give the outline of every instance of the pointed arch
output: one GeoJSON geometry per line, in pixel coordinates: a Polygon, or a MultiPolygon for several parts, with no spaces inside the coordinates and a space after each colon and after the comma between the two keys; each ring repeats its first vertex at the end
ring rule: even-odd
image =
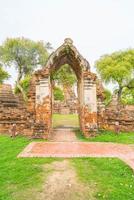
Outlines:
{"type": "Polygon", "coordinates": [[[77,77],[78,81],[78,92],[79,108],[79,112],[80,128],[85,135],[91,131],[92,132],[97,131],[97,111],[96,84],[96,80],[97,76],[90,71],[90,66],[88,62],[79,52],[73,44],[73,42],[70,38],[66,38],[63,44],[58,48],[50,55],[46,64],[42,69],[35,72],[33,78],[33,84],[31,84],[31,87],[35,88],[35,92],[31,93],[31,98],[29,98],[30,103],[32,102],[33,108],[30,107],[32,113],[34,114],[35,124],[42,123],[42,126],[37,127],[44,127],[44,133],[50,134],[52,129],[52,85],[50,77],[54,70],[58,70],[61,66],[65,64],[69,64],[74,71],[77,77]]]}
{"type": "Polygon", "coordinates": [[[65,64],[69,64],[71,66],[75,73],[78,79],[80,79],[81,74],[82,76],[82,71],[86,70],[86,71],[90,70],[90,66],[87,60],[81,55],[73,44],[73,42],[70,38],[66,38],[61,46],[49,56],[48,60],[45,66],[45,68],[49,70],[51,74],[51,71],[58,70],[61,66],[65,64]]]}

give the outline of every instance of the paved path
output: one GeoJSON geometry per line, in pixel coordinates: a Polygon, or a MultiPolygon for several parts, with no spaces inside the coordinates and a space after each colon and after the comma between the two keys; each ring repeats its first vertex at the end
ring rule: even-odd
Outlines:
{"type": "Polygon", "coordinates": [[[57,128],[59,129],[54,129],[54,130],[50,138],[50,142],[33,142],[28,145],[24,150],[23,152],[18,155],[18,157],[62,157],[66,158],[77,157],[117,157],[126,162],[130,167],[134,169],[134,145],[118,144],[114,143],[90,142],[80,142],[78,141],[74,132],[73,129],[66,128],[57,128]]]}
{"type": "Polygon", "coordinates": [[[77,157],[117,157],[126,162],[130,167],[134,169],[134,145],[118,144],[112,143],[92,142],[32,142],[25,148],[23,152],[18,155],[18,157],[62,157],[66,158],[77,157]]]}
{"type": "Polygon", "coordinates": [[[78,141],[78,140],[73,129],[69,128],[56,128],[58,129],[54,129],[52,134],[49,140],[55,142],[71,142],[78,141]]]}

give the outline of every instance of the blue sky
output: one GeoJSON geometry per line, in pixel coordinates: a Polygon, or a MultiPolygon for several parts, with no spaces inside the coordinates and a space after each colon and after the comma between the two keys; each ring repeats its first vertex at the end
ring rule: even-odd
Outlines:
{"type": "MultiPolygon", "coordinates": [[[[64,38],[69,37],[73,39],[75,45],[83,56],[87,59],[93,68],[95,60],[96,60],[102,55],[106,53],[110,53],[114,51],[131,47],[134,47],[134,0],[0,0],[0,30],[0,45],[8,37],[19,37],[23,36],[35,40],[42,40],[45,42],[50,42],[54,48],[56,48],[63,43],[64,38]]],[[[13,70],[9,70],[13,77],[7,82],[13,83],[15,78],[16,74],[13,70]]]]}

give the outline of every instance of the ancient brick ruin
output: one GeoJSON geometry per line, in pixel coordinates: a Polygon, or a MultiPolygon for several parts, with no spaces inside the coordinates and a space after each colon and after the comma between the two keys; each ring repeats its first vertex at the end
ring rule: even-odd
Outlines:
{"type": "Polygon", "coordinates": [[[121,110],[119,115],[117,112],[117,105],[110,104],[106,109],[103,103],[104,98],[102,85],[95,74],[90,71],[90,66],[87,60],[83,58],[74,45],[72,40],[67,38],[61,46],[55,51],[51,54],[45,66],[41,69],[35,72],[32,77],[29,90],[28,97],[28,101],[26,105],[20,97],[14,95],[11,89],[11,85],[5,85],[1,86],[0,91],[0,133],[8,133],[12,124],[15,123],[20,134],[29,135],[39,135],[45,138],[49,137],[52,131],[52,116],[53,108],[52,87],[51,74],[65,64],[69,64],[75,72],[77,78],[78,98],[78,105],[77,103],[78,111],[80,128],[86,137],[94,133],[99,129],[114,129],[116,120],[117,121],[118,119],[122,130],[134,130],[134,106],[118,107],[118,111],[121,110]]]}
{"type": "Polygon", "coordinates": [[[96,86],[96,82],[97,76],[90,71],[90,66],[86,59],[82,57],[73,44],[73,41],[70,39],[65,39],[64,43],[54,52],[50,56],[44,68],[35,72],[32,79],[30,88],[29,97],[28,107],[29,111],[33,114],[33,118],[36,122],[36,124],[42,124],[42,127],[44,127],[44,133],[50,135],[52,128],[52,109],[53,111],[52,104],[53,106],[52,97],[52,90],[51,75],[54,71],[59,69],[63,64],[69,64],[75,72],[78,81],[78,108],[80,127],[82,131],[86,134],[90,131],[94,133],[97,129],[97,101],[96,86]]]}
{"type": "Polygon", "coordinates": [[[53,94],[53,99],[53,101],[52,99],[53,105],[52,104],[53,108],[53,113],[60,114],[77,114],[78,112],[78,108],[79,102],[78,104],[77,89],[77,83],[72,84],[74,85],[68,86],[66,86],[68,87],[63,89],[63,85],[57,84],[56,86],[61,89],[61,92],[62,90],[64,96],[63,99],[64,100],[57,100],[56,98],[56,101],[53,94]]]}
{"type": "MultiPolygon", "coordinates": [[[[9,133],[10,129],[13,124],[16,124],[18,133],[26,132],[26,124],[28,116],[27,112],[26,111],[26,107],[24,103],[22,98],[20,96],[16,96],[14,95],[12,90],[11,85],[5,84],[0,86],[0,133],[9,133]]],[[[28,129],[31,127],[27,127],[28,129]]]]}
{"type": "Polygon", "coordinates": [[[134,105],[125,105],[119,104],[116,97],[113,97],[113,99],[111,103],[105,108],[105,114],[104,118],[106,129],[111,130],[115,130],[115,123],[118,122],[119,122],[119,126],[121,131],[127,131],[125,132],[134,131],[134,105]]]}

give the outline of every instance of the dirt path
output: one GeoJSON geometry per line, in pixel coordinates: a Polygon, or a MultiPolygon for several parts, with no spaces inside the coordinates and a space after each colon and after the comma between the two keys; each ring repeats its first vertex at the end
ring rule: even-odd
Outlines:
{"type": "Polygon", "coordinates": [[[77,177],[75,170],[71,165],[68,159],[63,161],[57,162],[57,161],[44,167],[47,168],[54,170],[53,171],[48,177],[43,187],[43,191],[38,195],[38,200],[94,200],[93,193],[93,189],[90,187],[80,182],[77,177]]]}
{"type": "Polygon", "coordinates": [[[58,129],[54,129],[52,134],[49,140],[51,141],[58,142],[73,142],[78,141],[78,140],[73,129],[69,128],[56,128],[58,129]]]}

